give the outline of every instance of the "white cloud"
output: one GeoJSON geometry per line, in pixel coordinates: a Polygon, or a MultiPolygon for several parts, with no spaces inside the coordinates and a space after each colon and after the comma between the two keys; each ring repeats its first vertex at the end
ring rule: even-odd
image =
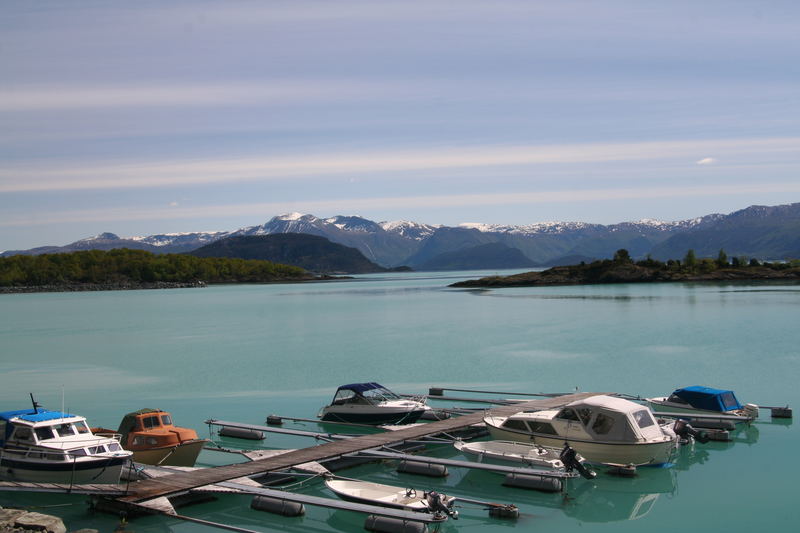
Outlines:
{"type": "Polygon", "coordinates": [[[484,169],[551,164],[561,165],[629,161],[660,161],[690,157],[701,150],[741,155],[750,154],[767,161],[776,153],[793,153],[800,150],[800,137],[766,139],[731,139],[696,141],[670,141],[631,143],[593,143],[561,145],[500,146],[481,146],[435,149],[417,149],[356,153],[323,153],[276,157],[250,157],[204,160],[125,162],[110,165],[76,166],[60,160],[37,168],[33,162],[25,162],[16,168],[6,165],[0,172],[0,193],[8,192],[98,189],[103,190],[195,185],[215,183],[262,182],[299,178],[367,174],[378,180],[381,174],[429,170],[449,172],[456,169],[480,168],[484,169]]]}
{"type": "Polygon", "coordinates": [[[267,82],[193,83],[167,85],[73,86],[48,85],[44,87],[32,86],[0,90],[0,112],[24,112],[84,109],[161,107],[212,106],[246,106],[259,104],[282,105],[292,103],[304,103],[342,101],[361,101],[373,94],[375,98],[392,99],[417,93],[424,86],[407,84],[399,85],[391,80],[377,82],[327,78],[318,80],[272,80],[267,82]]]}
{"type": "Polygon", "coordinates": [[[706,157],[696,161],[697,166],[698,165],[709,165],[717,163],[717,159],[710,157],[706,157]]]}

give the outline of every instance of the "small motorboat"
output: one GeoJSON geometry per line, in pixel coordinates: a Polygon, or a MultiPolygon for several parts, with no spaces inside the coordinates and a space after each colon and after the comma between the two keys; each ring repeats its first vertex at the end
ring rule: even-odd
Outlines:
{"type": "Polygon", "coordinates": [[[196,431],[192,429],[175,426],[170,413],[162,410],[145,408],[125,415],[116,432],[103,428],[92,428],[93,433],[99,435],[118,435],[123,448],[133,452],[133,461],[145,464],[169,466],[194,466],[198,456],[208,439],[200,439],[196,431]]]}
{"type": "Polygon", "coordinates": [[[452,508],[456,499],[434,491],[418,491],[412,488],[404,488],[376,483],[350,479],[337,479],[329,476],[325,481],[326,486],[338,496],[345,500],[394,508],[442,515],[442,519],[448,516],[457,520],[458,512],[452,508]]]}
{"type": "Polygon", "coordinates": [[[751,420],[757,418],[759,407],[754,404],[740,404],[733,391],[713,388],[704,386],[691,386],[674,390],[668,397],[661,397],[645,398],[646,403],[656,412],[675,413],[691,415],[732,415],[744,417],[751,420]]]}
{"type": "Polygon", "coordinates": [[[118,483],[123,467],[128,464],[132,453],[123,449],[117,438],[92,434],[84,417],[60,411],[51,411],[41,408],[35,401],[33,409],[0,412],[0,479],[11,481],[72,484],[103,484],[118,483]]]}
{"type": "Polygon", "coordinates": [[[376,382],[345,384],[338,388],[330,404],[322,408],[318,415],[322,421],[356,423],[374,425],[397,424],[409,424],[415,422],[431,408],[425,404],[424,399],[412,399],[402,397],[376,382]]]}
{"type": "MultiPolygon", "coordinates": [[[[466,442],[457,438],[454,442],[454,447],[461,452],[477,458],[481,461],[488,459],[504,462],[519,463],[537,468],[564,470],[565,466],[561,458],[562,448],[541,446],[537,444],[514,441],[505,441],[499,440],[466,442]]],[[[575,458],[582,463],[584,459],[578,454],[575,458]]]]}
{"type": "Polygon", "coordinates": [[[590,463],[620,465],[657,465],[669,462],[678,442],[677,437],[670,424],[659,424],[647,407],[624,399],[603,395],[597,395],[573,402],[560,409],[517,413],[508,417],[488,416],[483,419],[491,435],[497,440],[510,440],[536,444],[548,447],[558,447],[567,444],[590,463]]]}

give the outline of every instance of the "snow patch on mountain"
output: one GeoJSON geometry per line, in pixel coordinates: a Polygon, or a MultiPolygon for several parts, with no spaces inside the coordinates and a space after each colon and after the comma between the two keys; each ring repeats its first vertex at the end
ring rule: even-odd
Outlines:
{"type": "Polygon", "coordinates": [[[297,212],[291,212],[293,213],[288,213],[275,216],[272,220],[279,220],[290,221],[299,220],[305,217],[309,217],[312,215],[305,215],[301,213],[297,212]]]}
{"type": "Polygon", "coordinates": [[[100,241],[119,240],[120,238],[119,236],[113,233],[108,232],[104,232],[95,236],[82,239],[75,242],[86,243],[96,241],[100,241]]]}
{"type": "Polygon", "coordinates": [[[183,232],[167,233],[154,235],[129,237],[128,240],[144,243],[152,246],[161,247],[184,243],[194,242],[205,244],[227,237],[231,233],[222,231],[209,231],[207,232],[183,232]]]}
{"type": "Polygon", "coordinates": [[[491,224],[477,223],[460,223],[458,227],[477,230],[486,233],[503,233],[527,235],[542,234],[557,234],[569,231],[574,231],[593,226],[592,224],[577,222],[564,222],[549,221],[520,226],[514,225],[491,224]]]}
{"type": "Polygon", "coordinates": [[[441,225],[431,225],[418,223],[409,221],[402,220],[400,221],[387,221],[379,222],[378,225],[386,232],[397,234],[403,237],[418,241],[423,240],[430,236],[438,229],[442,227],[441,225]]]}

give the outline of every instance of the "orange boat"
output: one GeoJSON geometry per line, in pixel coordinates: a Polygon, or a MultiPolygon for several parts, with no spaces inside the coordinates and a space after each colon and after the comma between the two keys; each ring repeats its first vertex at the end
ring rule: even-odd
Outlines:
{"type": "Polygon", "coordinates": [[[199,439],[196,431],[192,429],[174,426],[170,413],[161,410],[148,408],[125,414],[117,432],[102,428],[92,428],[92,432],[96,434],[105,433],[116,433],[120,435],[120,443],[124,449],[133,451],[133,461],[145,464],[171,466],[194,466],[200,451],[209,439],[199,439]]]}

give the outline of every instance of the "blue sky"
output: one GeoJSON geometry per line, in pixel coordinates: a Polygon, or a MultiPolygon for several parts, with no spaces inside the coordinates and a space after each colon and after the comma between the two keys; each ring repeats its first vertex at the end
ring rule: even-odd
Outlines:
{"type": "Polygon", "coordinates": [[[680,220],[712,213],[728,213],[754,204],[773,205],[800,202],[800,3],[793,1],[616,1],[590,2],[429,0],[421,1],[38,1],[6,0],[0,4],[0,250],[66,243],[105,231],[127,236],[169,232],[228,230],[263,223],[276,214],[297,211],[323,217],[356,214],[378,221],[403,219],[448,226],[464,222],[523,224],[555,220],[611,223],[648,218],[680,220]]]}

